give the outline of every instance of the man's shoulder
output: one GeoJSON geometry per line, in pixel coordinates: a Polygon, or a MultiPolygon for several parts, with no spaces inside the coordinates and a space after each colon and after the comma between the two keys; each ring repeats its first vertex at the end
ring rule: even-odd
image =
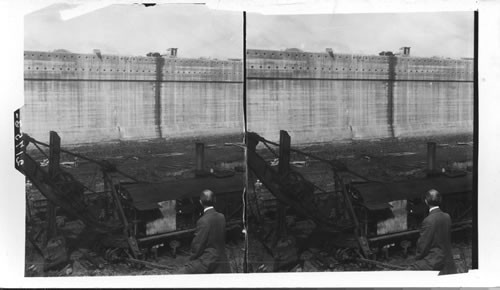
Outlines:
{"type": "Polygon", "coordinates": [[[439,220],[440,213],[435,210],[431,212],[427,215],[428,216],[424,218],[423,222],[426,223],[434,223],[438,218],[439,220]]]}
{"type": "Polygon", "coordinates": [[[218,222],[225,221],[225,217],[224,214],[220,213],[215,210],[210,210],[210,212],[208,212],[203,216],[207,216],[206,217],[207,222],[218,222]]]}
{"type": "Polygon", "coordinates": [[[209,210],[209,211],[203,213],[199,219],[198,218],[198,223],[209,223],[209,222],[213,217],[213,210],[209,210]]]}
{"type": "Polygon", "coordinates": [[[426,219],[429,219],[429,221],[443,220],[447,220],[451,219],[449,214],[445,212],[440,209],[437,209],[432,212],[432,213],[428,215],[426,219]]]}
{"type": "Polygon", "coordinates": [[[217,212],[218,219],[220,220],[224,220],[225,222],[225,218],[224,214],[217,212]]]}
{"type": "Polygon", "coordinates": [[[200,219],[209,220],[220,218],[221,216],[224,217],[224,215],[223,214],[218,212],[214,209],[210,209],[203,214],[200,219]]]}
{"type": "Polygon", "coordinates": [[[449,214],[445,212],[441,211],[439,217],[440,219],[448,221],[451,221],[451,218],[449,214]]]}
{"type": "Polygon", "coordinates": [[[208,221],[207,215],[204,214],[200,216],[200,217],[197,221],[197,225],[202,225],[207,223],[208,221]]]}
{"type": "Polygon", "coordinates": [[[439,208],[437,209],[436,210],[436,216],[443,217],[449,217],[449,214],[445,212],[439,208]]]}

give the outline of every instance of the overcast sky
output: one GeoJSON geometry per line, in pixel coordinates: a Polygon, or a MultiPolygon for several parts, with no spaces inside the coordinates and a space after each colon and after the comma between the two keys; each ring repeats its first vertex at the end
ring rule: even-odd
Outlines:
{"type": "MultiPolygon", "coordinates": [[[[177,47],[179,57],[242,58],[243,36],[242,12],[213,11],[202,5],[158,5],[147,8],[141,5],[114,5],[91,12],[78,17],[63,21],[59,11],[75,7],[67,4],[56,4],[30,14],[25,17],[25,49],[47,51],[58,49],[65,49],[72,52],[91,53],[93,49],[100,49],[103,54],[144,55],[150,52],[163,52],[170,47],[177,47]]],[[[463,57],[473,57],[473,12],[450,12],[444,13],[372,14],[298,15],[276,16],[248,13],[247,18],[247,48],[274,49],[298,48],[305,51],[322,52],[327,48],[333,48],[334,52],[345,53],[377,54],[381,51],[396,51],[403,46],[411,46],[411,55],[428,57],[441,56],[454,58],[463,57]]]]}
{"type": "Polygon", "coordinates": [[[242,12],[231,12],[210,10],[202,5],[183,5],[165,4],[146,8],[142,5],[114,5],[103,8],[66,21],[61,20],[59,11],[75,7],[67,4],[56,4],[30,14],[25,17],[25,50],[35,50],[48,51],[58,49],[65,49],[72,52],[87,53],[92,53],[93,49],[100,49],[103,54],[145,55],[149,52],[159,52],[164,53],[170,47],[178,47],[178,57],[242,58],[243,40],[243,23],[242,12]]]}
{"type": "Polygon", "coordinates": [[[268,16],[256,14],[247,14],[247,48],[275,49],[298,48],[305,51],[318,52],[324,52],[326,48],[331,48],[338,53],[348,53],[377,54],[382,51],[396,51],[402,46],[411,46],[411,55],[426,57],[439,56],[455,58],[464,57],[473,57],[474,51],[474,29],[472,12],[433,13],[364,14],[304,15],[268,16]]]}

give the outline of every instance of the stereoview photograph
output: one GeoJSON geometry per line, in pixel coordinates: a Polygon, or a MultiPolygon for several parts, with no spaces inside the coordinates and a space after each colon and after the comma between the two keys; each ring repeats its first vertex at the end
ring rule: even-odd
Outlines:
{"type": "Polygon", "coordinates": [[[473,12],[441,13],[373,14],[270,15],[247,14],[246,89],[247,122],[248,206],[248,272],[380,271],[385,270],[432,270],[444,274],[467,272],[472,266],[473,224],[474,199],[478,192],[473,188],[474,108],[474,17],[473,12]]]}
{"type": "Polygon", "coordinates": [[[202,5],[111,5],[76,17],[73,5],[61,4],[47,7],[26,16],[24,63],[25,102],[21,112],[22,129],[25,147],[24,165],[20,169],[26,177],[26,237],[25,276],[79,276],[205,273],[243,273],[244,242],[243,229],[243,197],[245,181],[243,94],[243,28],[242,13],[211,10],[202,5]]]}

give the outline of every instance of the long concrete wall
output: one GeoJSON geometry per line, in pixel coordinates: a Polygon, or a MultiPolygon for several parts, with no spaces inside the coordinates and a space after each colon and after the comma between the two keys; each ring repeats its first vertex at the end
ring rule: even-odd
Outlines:
{"type": "Polygon", "coordinates": [[[248,130],[256,132],[270,139],[278,140],[280,128],[289,131],[293,143],[326,142],[336,140],[365,139],[395,137],[439,135],[462,133],[471,133],[473,129],[473,62],[469,60],[406,57],[400,56],[376,56],[316,53],[258,50],[247,50],[247,110],[248,130]]]}
{"type": "MultiPolygon", "coordinates": [[[[473,129],[473,65],[472,60],[354,55],[256,50],[247,50],[247,112],[248,130],[257,132],[267,138],[277,140],[281,129],[289,130],[294,143],[324,142],[342,140],[471,133],[473,129]]],[[[25,51],[25,105],[22,111],[23,131],[38,139],[47,141],[49,130],[58,131],[66,144],[73,144],[120,140],[129,140],[243,133],[243,69],[241,61],[117,56],[89,54],[54,53],[25,51]]]]}
{"type": "Polygon", "coordinates": [[[111,55],[56,53],[25,51],[24,75],[25,79],[25,104],[22,110],[22,130],[40,140],[48,141],[49,130],[57,131],[66,144],[74,144],[121,140],[130,140],[243,133],[243,80],[242,61],[143,57],[130,57],[111,55]]]}

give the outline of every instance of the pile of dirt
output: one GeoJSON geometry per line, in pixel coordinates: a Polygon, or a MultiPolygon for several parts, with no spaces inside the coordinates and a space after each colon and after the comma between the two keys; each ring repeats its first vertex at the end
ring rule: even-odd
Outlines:
{"type": "MultiPolygon", "coordinates": [[[[66,249],[67,255],[66,260],[58,265],[47,269],[47,263],[46,256],[35,248],[33,244],[27,240],[26,249],[25,276],[31,277],[84,276],[111,276],[134,275],[158,275],[177,274],[189,260],[189,243],[182,243],[174,256],[170,250],[163,247],[157,256],[149,255],[142,260],[138,260],[121,256],[120,258],[106,259],[106,254],[96,249],[88,248],[74,248],[74,244],[70,246],[66,249]]],[[[226,244],[226,254],[230,262],[230,266],[232,273],[243,273],[244,252],[245,252],[243,239],[233,239],[226,244]]]]}

